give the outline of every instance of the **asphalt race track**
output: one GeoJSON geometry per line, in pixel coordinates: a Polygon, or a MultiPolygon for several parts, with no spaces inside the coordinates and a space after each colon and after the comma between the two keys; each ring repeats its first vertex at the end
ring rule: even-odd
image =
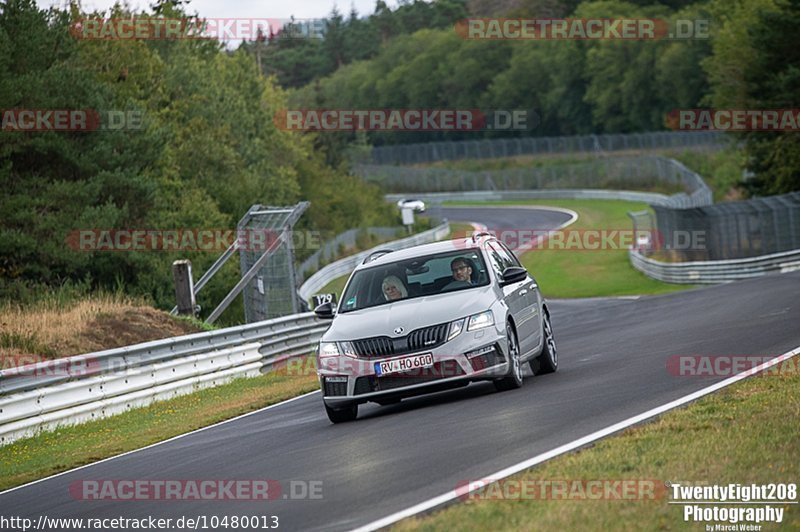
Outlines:
{"type": "MultiPolygon", "coordinates": [[[[531,208],[507,207],[500,208],[494,207],[479,208],[473,207],[433,207],[429,210],[436,217],[443,217],[453,221],[465,220],[484,225],[497,236],[501,238],[503,230],[527,231],[536,231],[536,235],[555,229],[570,220],[571,216],[561,211],[531,208]]],[[[511,248],[515,247],[513,242],[504,240],[511,248]]]]}
{"type": "MultiPolygon", "coordinates": [[[[162,444],[1,494],[0,504],[4,514],[26,517],[144,517],[169,518],[223,515],[278,515],[281,530],[346,530],[368,523],[455,488],[461,481],[480,478],[724,379],[672,376],[665,367],[670,355],[780,355],[800,345],[800,271],[736,283],[638,299],[599,299],[550,302],[561,365],[557,374],[534,378],[529,374],[522,389],[497,394],[490,382],[410,400],[391,406],[363,405],[356,423],[329,424],[317,393],[162,444]],[[254,502],[208,501],[79,501],[70,496],[69,485],[78,480],[129,479],[266,479],[276,479],[286,486],[290,480],[322,481],[321,500],[277,500],[254,502]]],[[[504,211],[477,210],[468,219],[493,227],[541,227],[542,220],[496,219],[504,211]]],[[[562,224],[564,215],[549,221],[562,224]]]]}

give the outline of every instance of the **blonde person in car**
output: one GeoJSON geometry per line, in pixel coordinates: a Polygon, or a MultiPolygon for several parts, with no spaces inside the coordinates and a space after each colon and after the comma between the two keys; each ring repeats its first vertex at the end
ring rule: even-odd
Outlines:
{"type": "Polygon", "coordinates": [[[404,284],[397,276],[389,275],[382,281],[382,289],[384,297],[388,301],[398,300],[408,296],[408,292],[404,284]]]}

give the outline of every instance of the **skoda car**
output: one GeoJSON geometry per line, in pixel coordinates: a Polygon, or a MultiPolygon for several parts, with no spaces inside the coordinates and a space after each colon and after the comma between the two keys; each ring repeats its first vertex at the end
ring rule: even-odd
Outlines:
{"type": "Polygon", "coordinates": [[[548,309],[535,281],[505,245],[487,233],[480,233],[469,238],[422,245],[398,251],[382,250],[370,254],[350,275],[338,308],[327,302],[314,309],[317,317],[332,320],[317,349],[318,374],[327,415],[333,423],[355,420],[359,404],[373,402],[384,405],[398,402],[403,398],[466,385],[474,381],[492,381],[498,390],[518,388],[523,384],[522,365],[528,362],[535,375],[557,370],[557,353],[548,309]]]}

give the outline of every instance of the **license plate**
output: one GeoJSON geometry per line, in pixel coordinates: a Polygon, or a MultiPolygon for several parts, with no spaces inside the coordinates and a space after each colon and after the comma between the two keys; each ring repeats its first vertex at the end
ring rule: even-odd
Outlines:
{"type": "Polygon", "coordinates": [[[433,355],[429,353],[427,354],[406,357],[380,362],[376,362],[374,366],[376,375],[380,376],[392,373],[402,372],[416,369],[429,367],[433,365],[433,355]]]}

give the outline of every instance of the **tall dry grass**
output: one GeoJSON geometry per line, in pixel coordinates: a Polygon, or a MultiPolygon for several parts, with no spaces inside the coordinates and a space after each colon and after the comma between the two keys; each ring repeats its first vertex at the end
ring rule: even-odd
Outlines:
{"type": "Polygon", "coordinates": [[[87,346],[83,340],[94,323],[104,316],[121,316],[145,307],[144,301],[117,293],[101,293],[74,300],[65,301],[56,295],[45,297],[34,304],[22,306],[13,302],[0,303],[0,368],[6,368],[43,359],[51,359],[83,353],[87,346]]]}

